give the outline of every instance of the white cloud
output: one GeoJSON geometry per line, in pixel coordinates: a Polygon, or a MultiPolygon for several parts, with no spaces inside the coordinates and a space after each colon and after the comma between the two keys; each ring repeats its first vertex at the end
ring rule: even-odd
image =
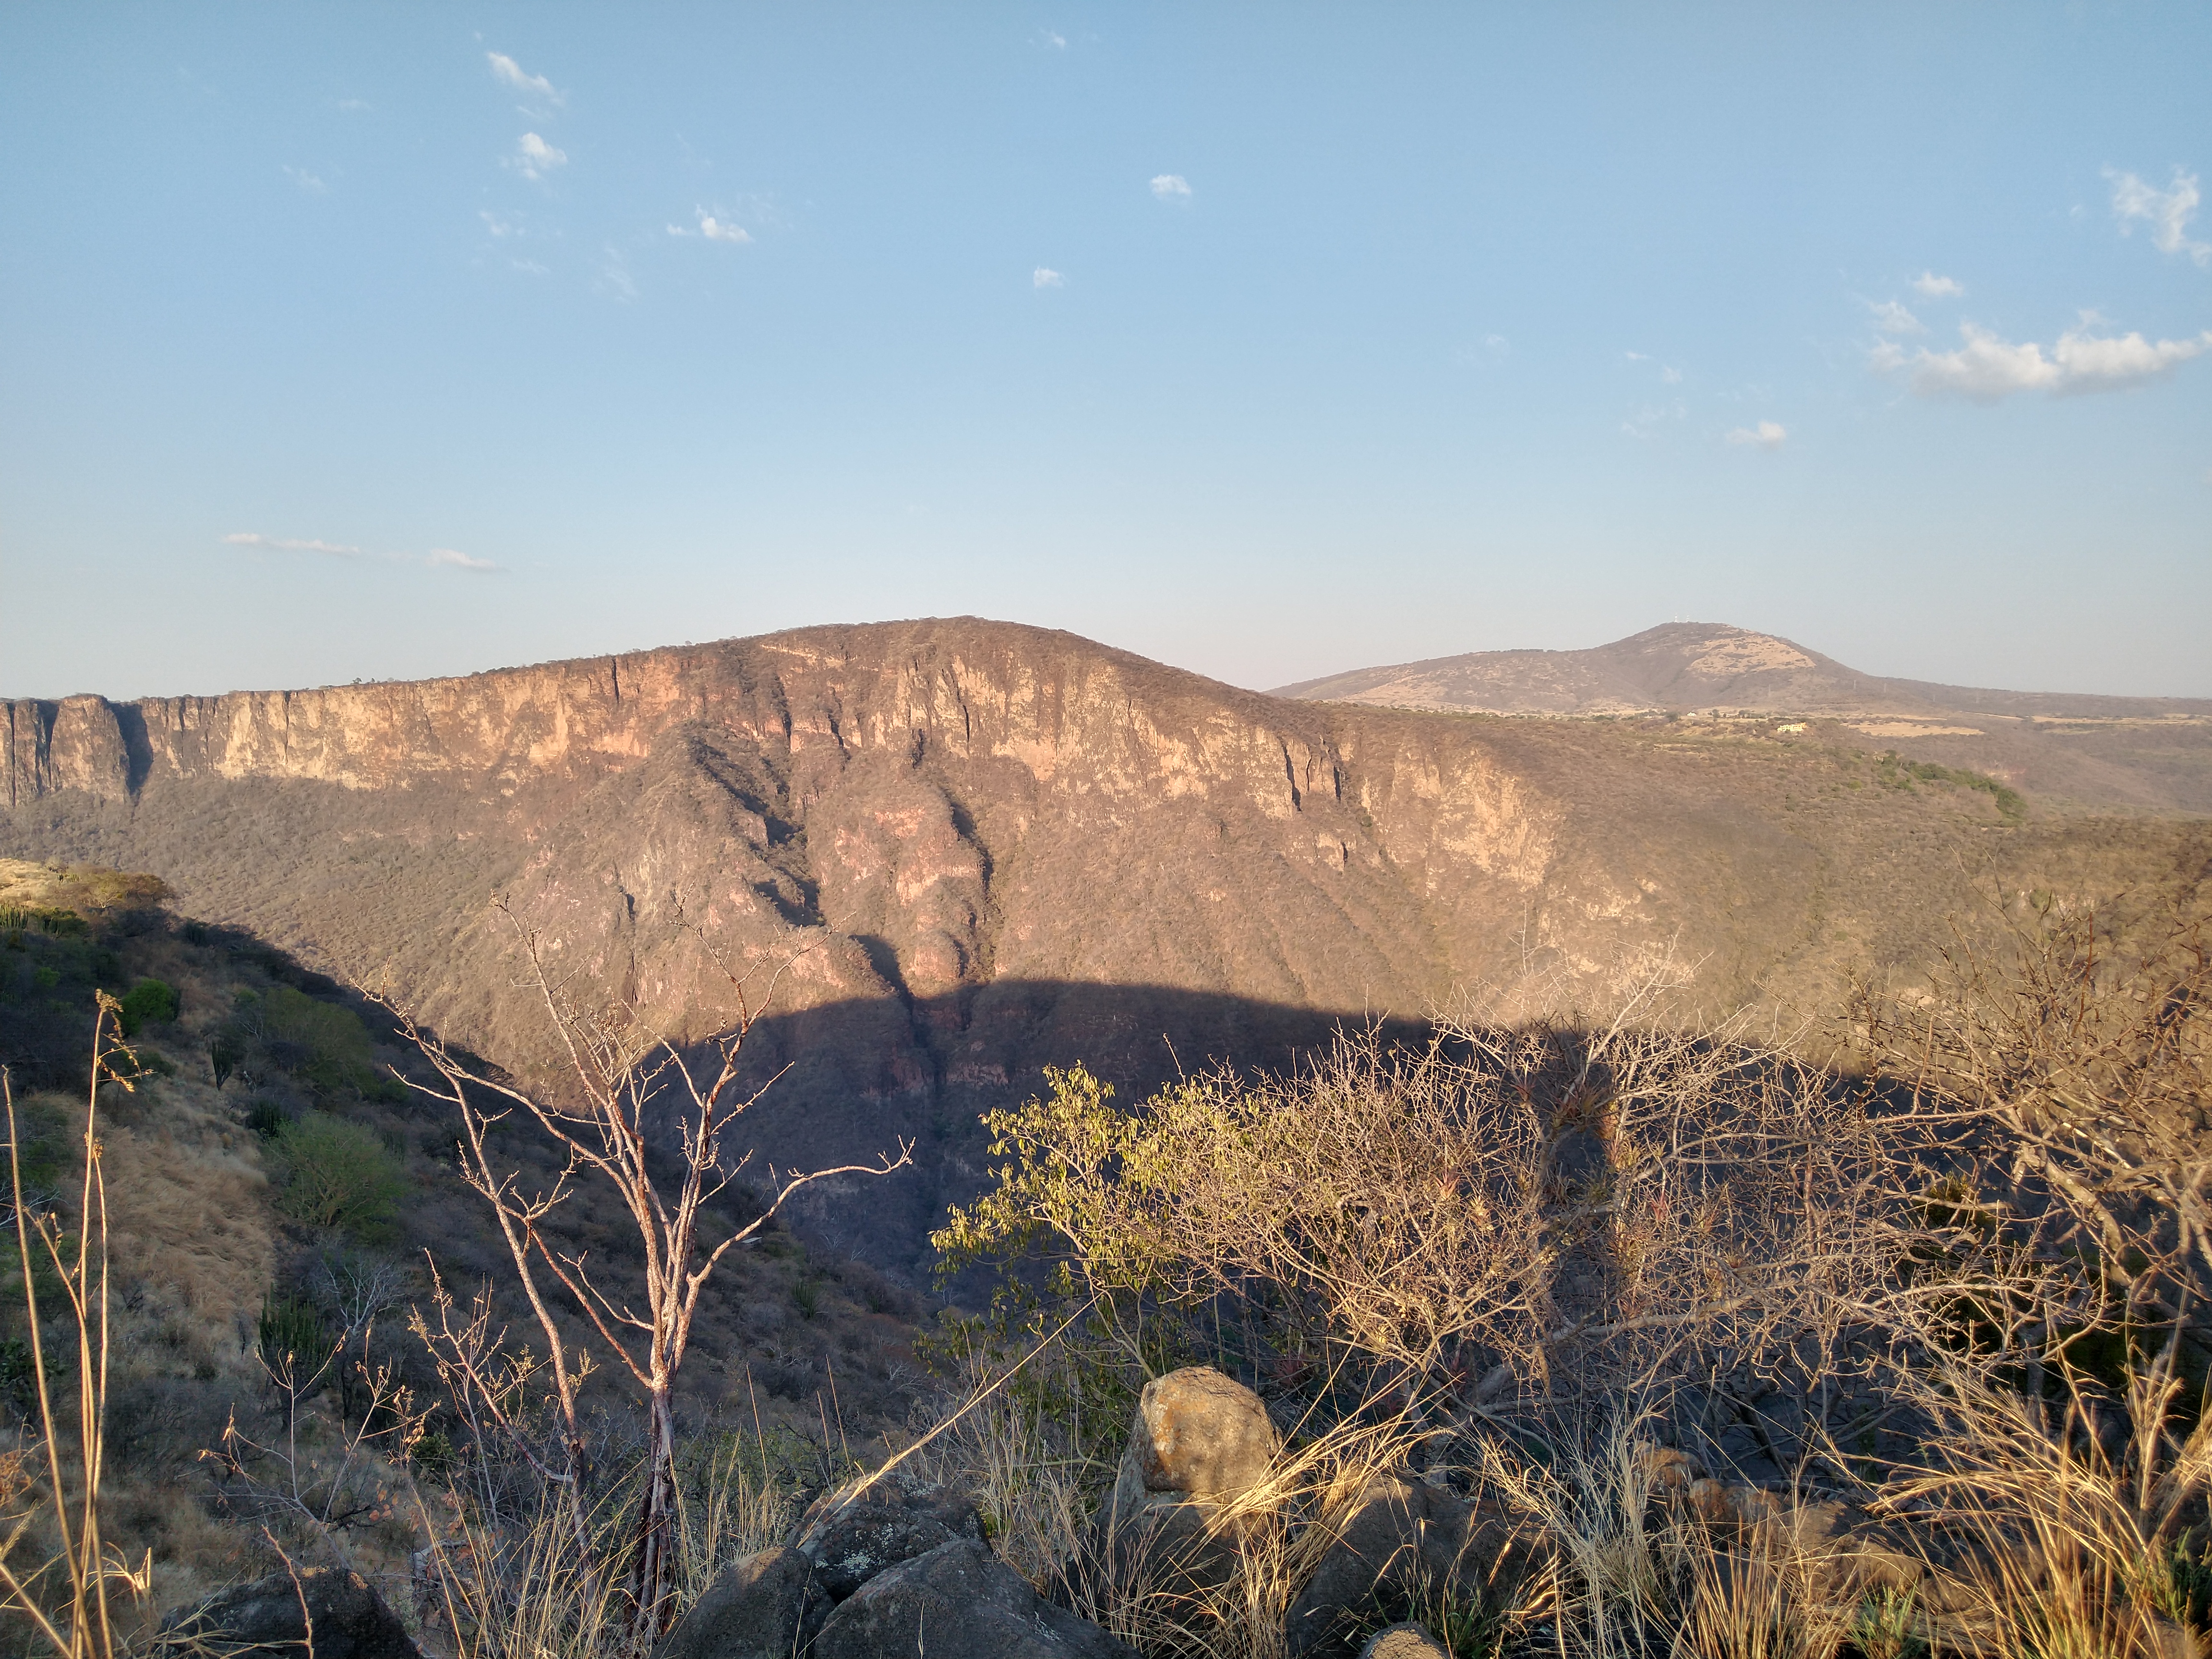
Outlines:
{"type": "Polygon", "coordinates": [[[1067,44],[1066,39],[1057,32],[1048,29],[1041,29],[1036,38],[1036,44],[1053,50],[1066,50],[1067,44]]]}
{"type": "Polygon", "coordinates": [[[1039,266],[1032,273],[1033,289],[1063,288],[1066,283],[1062,273],[1047,267],[1039,266]]]}
{"type": "Polygon", "coordinates": [[[1926,270],[1909,284],[1925,299],[1962,298],[1966,291],[1964,285],[1952,278],[1926,270]]]}
{"type": "Polygon", "coordinates": [[[529,75],[513,58],[499,52],[489,52],[486,58],[495,79],[520,91],[534,94],[557,106],[564,103],[564,97],[545,77],[529,75]]]}
{"type": "Polygon", "coordinates": [[[520,223],[520,216],[507,216],[487,210],[479,210],[479,216],[485,225],[489,234],[495,239],[502,239],[511,236],[520,238],[526,234],[520,223]]]}
{"type": "Polygon", "coordinates": [[[2201,201],[2197,176],[2175,167],[2171,190],[2160,192],[2134,174],[2106,169],[2105,177],[2113,182],[2112,209],[2124,234],[2131,233],[2134,221],[2141,220],[2151,225],[2153,244],[2163,252],[2185,254],[2201,267],[2212,265],[2212,244],[2191,240],[2185,233],[2201,201]]]}
{"type": "Polygon", "coordinates": [[[476,557],[453,549],[442,548],[433,550],[422,562],[431,568],[447,568],[480,574],[502,573],[505,568],[490,561],[476,557]]]}
{"type": "Polygon", "coordinates": [[[1733,428],[1725,434],[1723,441],[1730,446],[1755,447],[1770,451],[1780,448],[1787,440],[1787,429],[1778,422],[1762,419],[1753,427],[1733,428]]]}
{"type": "Polygon", "coordinates": [[[259,548],[273,550],[311,552],[337,556],[351,557],[362,556],[362,550],[357,546],[337,544],[320,540],[275,538],[258,532],[234,532],[222,537],[225,544],[259,548]]]}
{"type": "Polygon", "coordinates": [[[1661,374],[1662,384],[1674,385],[1680,384],[1683,379],[1682,372],[1671,366],[1662,366],[1661,374]]]}
{"type": "Polygon", "coordinates": [[[568,159],[565,152],[553,146],[534,131],[526,132],[518,140],[516,155],[509,162],[526,178],[538,181],[548,173],[566,164],[568,159]]]}
{"type": "Polygon", "coordinates": [[[700,234],[708,240],[737,244],[749,243],[753,240],[744,229],[735,224],[710,215],[702,209],[696,211],[700,234]]]}
{"type": "Polygon", "coordinates": [[[303,192],[313,195],[325,194],[328,187],[323,179],[310,172],[287,165],[281,169],[303,192]]]}
{"type": "Polygon", "coordinates": [[[356,98],[348,98],[338,101],[337,107],[341,111],[349,112],[361,112],[368,111],[373,107],[367,100],[356,98]]]}
{"type": "Polygon", "coordinates": [[[1939,354],[1923,348],[1909,354],[1890,340],[1879,343],[1871,356],[1875,368],[1884,372],[1911,371],[1914,392],[1926,397],[1956,396],[1990,404],[2020,392],[2040,391],[2065,395],[2122,389],[2147,380],[2212,349],[2212,330],[2193,339],[2148,341],[2139,331],[2113,337],[2089,332],[2101,319],[2085,313],[2080,325],[2061,334],[2049,353],[2035,342],[2011,343],[1972,324],[1961,325],[1964,344],[1956,350],[1939,354]]]}
{"type": "Polygon", "coordinates": [[[1192,196],[1191,187],[1182,175],[1171,173],[1164,173],[1153,177],[1150,182],[1150,188],[1156,198],[1164,201],[1188,201],[1192,196]]]}
{"type": "Polygon", "coordinates": [[[1881,333],[1891,335],[1926,332],[1925,326],[1903,303],[1892,300],[1880,302],[1866,301],[1874,319],[1874,327],[1881,333]]]}

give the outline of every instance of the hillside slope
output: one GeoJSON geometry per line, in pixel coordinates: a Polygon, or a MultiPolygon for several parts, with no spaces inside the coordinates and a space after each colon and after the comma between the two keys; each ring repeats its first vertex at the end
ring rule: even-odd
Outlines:
{"type": "Polygon", "coordinates": [[[1985,793],[1899,782],[1844,745],[1778,742],[1770,732],[1475,720],[1265,698],[1060,633],[957,619],[823,629],[435,681],[216,697],[0,704],[6,755],[0,853],[94,860],[160,873],[190,914],[254,930],[318,968],[382,988],[447,1033],[528,1074],[545,1062],[546,1030],[514,971],[513,933],[489,904],[503,892],[584,993],[623,997],[684,1041],[720,1029],[734,1006],[726,975],[791,961],[757,1055],[790,1067],[752,1122],[762,1157],[805,1165],[915,1139],[921,1169],[896,1199],[825,1196],[812,1224],[883,1261],[910,1263],[927,1225],[981,1175],[975,1112],[1033,1091],[1042,1065],[1085,1060],[1133,1089],[1213,1055],[1279,1065],[1342,1017],[1417,1015],[1455,994],[1503,988],[1528,1002],[1605,1006],[1664,957],[1695,975],[1689,993],[1705,1006],[1824,1005],[1848,967],[1923,960],[1973,870],[2027,857],[2087,860],[2098,880],[2202,855],[2166,835],[2009,828],[1985,793]]]}

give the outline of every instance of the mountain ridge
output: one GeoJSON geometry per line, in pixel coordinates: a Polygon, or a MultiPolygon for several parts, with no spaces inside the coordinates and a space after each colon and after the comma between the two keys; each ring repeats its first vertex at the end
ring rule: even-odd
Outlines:
{"type": "Polygon", "coordinates": [[[1900,778],[1854,748],[1782,738],[1764,726],[1481,720],[1264,696],[1049,629],[957,617],[827,627],[439,680],[112,703],[94,696],[1,704],[0,855],[100,862],[162,877],[187,915],[252,932],[318,969],[380,991],[521,1077],[554,1076],[543,1016],[518,978],[513,917],[538,935],[559,975],[690,1044],[729,1025],[728,975],[788,963],[759,1061],[791,1067],[748,1128],[762,1160],[809,1168],[915,1140],[920,1164],[903,1199],[823,1192],[812,1224],[860,1239],[879,1263],[911,1268],[930,1223],[983,1178],[977,1114],[1036,1091],[1043,1066],[1088,1061],[1133,1093],[1206,1056],[1283,1065],[1343,1018],[1414,1016],[1469,996],[1505,1012],[1611,1006],[1659,975],[1705,1009],[1826,1007],[1850,971],[1902,972],[1930,957],[1978,872],[2051,864],[2039,884],[2087,890],[2202,861],[2189,830],[2009,822],[1986,792],[1900,778]]]}
{"type": "Polygon", "coordinates": [[[1274,688],[1267,695],[1301,700],[1333,700],[1498,713],[1631,713],[1732,708],[1798,714],[1982,712],[2101,717],[2212,716],[2212,700],[2009,690],[1867,674],[1786,638],[1724,623],[1665,623],[1598,647],[1555,650],[1516,649],[1476,652],[1347,671],[1274,688]],[[1674,686],[1685,684],[1712,696],[1705,701],[1666,695],[1674,686]],[[1584,707],[1561,707],[1560,698],[1585,685],[1584,707]],[[1673,666],[1671,677],[1637,672],[1656,661],[1673,666]],[[1476,701],[1483,690],[1495,690],[1497,701],[1476,701]]]}

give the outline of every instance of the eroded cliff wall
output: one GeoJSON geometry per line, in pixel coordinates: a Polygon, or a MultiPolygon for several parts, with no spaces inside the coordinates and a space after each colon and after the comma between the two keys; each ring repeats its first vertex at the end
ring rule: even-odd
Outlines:
{"type": "Polygon", "coordinates": [[[888,1213],[873,1196],[865,1225],[828,1200],[820,1225],[899,1240],[895,1256],[981,1176],[975,1111],[1035,1088],[1041,1065],[1086,1060],[1134,1087],[1215,1056],[1280,1065],[1342,1018],[1415,1015],[1468,993],[1601,1006],[1666,959],[1709,1008],[1817,994],[1850,962],[1905,959],[1958,884],[1961,850],[1981,828],[1947,807],[1820,783],[1810,760],[1741,766],[1586,726],[1474,720],[1283,701],[1243,692],[1060,633],[959,619],[837,628],[427,682],[109,704],[95,697],[0,704],[8,744],[0,851],[107,860],[163,875],[190,913],[256,929],[321,968],[381,989],[458,1039],[525,1073],[548,1060],[544,1019],[515,973],[518,922],[582,995],[622,997],[687,1041],[721,1030],[781,966],[760,1060],[793,1067],[752,1123],[761,1156],[803,1164],[914,1138],[926,1168],[888,1213]]]}

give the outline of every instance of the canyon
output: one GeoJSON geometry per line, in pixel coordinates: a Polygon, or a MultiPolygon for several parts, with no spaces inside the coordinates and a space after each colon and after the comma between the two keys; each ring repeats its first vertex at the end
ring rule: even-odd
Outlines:
{"type": "Polygon", "coordinates": [[[2205,868],[2198,822],[2038,811],[2014,823],[1977,790],[1896,780],[1844,735],[1781,734],[1775,723],[1498,719],[1252,694],[1060,632],[957,617],[826,628],[434,680],[112,702],[97,696],[0,702],[0,855],[100,863],[159,875],[184,915],[249,931],[532,1081],[556,1078],[552,1030],[518,955],[526,929],[559,986],[581,1006],[618,1006],[679,1047],[704,1042],[774,989],[747,1054],[769,1091],[743,1121],[762,1165],[814,1167],[914,1144],[916,1170],[882,1187],[818,1187],[799,1220],[824,1241],[902,1273],[919,1270],[927,1229],[985,1177],[981,1111],[1035,1094],[1044,1066],[1084,1062],[1131,1097],[1208,1063],[1288,1066],[1345,1021],[1414,1020],[1455,1003],[1500,1015],[1609,1012],[1656,982],[1705,1018],[1748,1007],[1792,1022],[1826,1017],[1852,974],[1911,974],[1979,890],[2039,883],[2088,894],[2205,868]]]}

